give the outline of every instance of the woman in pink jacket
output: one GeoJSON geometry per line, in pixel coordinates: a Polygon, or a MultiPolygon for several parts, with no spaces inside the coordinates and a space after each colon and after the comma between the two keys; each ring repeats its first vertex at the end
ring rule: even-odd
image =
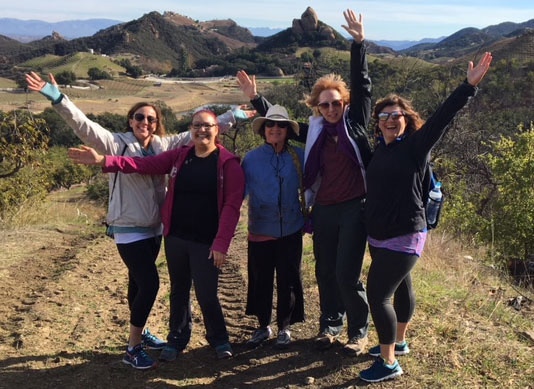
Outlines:
{"type": "Polygon", "coordinates": [[[77,163],[102,165],[104,173],[114,172],[169,175],[168,191],[162,209],[164,244],[171,284],[170,307],[170,330],[167,340],[167,346],[162,350],[159,360],[172,361],[185,349],[190,339],[192,326],[190,303],[190,289],[194,281],[196,296],[202,312],[206,329],[206,337],[210,345],[214,347],[219,359],[231,357],[232,353],[224,318],[217,294],[218,278],[221,268],[226,262],[226,255],[237,225],[244,194],[244,175],[238,158],[219,144],[217,116],[211,111],[202,109],[193,115],[190,131],[193,145],[171,150],[155,156],[144,158],[100,155],[94,149],[87,147],[69,149],[69,157],[77,163]]]}

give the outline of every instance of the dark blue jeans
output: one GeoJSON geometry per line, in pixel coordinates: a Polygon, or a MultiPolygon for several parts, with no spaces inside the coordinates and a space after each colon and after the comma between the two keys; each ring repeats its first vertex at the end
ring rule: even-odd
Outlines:
{"type": "Polygon", "coordinates": [[[170,313],[169,334],[167,338],[168,343],[180,350],[184,350],[190,340],[192,324],[190,292],[193,282],[196,297],[201,310],[206,331],[206,339],[212,347],[227,343],[229,339],[224,317],[217,293],[218,285],[219,269],[214,266],[213,259],[209,259],[209,245],[190,241],[171,236],[166,236],[164,242],[171,287],[170,302],[170,313]]]}
{"type": "Polygon", "coordinates": [[[321,313],[320,320],[320,332],[326,331],[337,336],[343,328],[343,319],[346,314],[349,339],[354,337],[361,338],[367,336],[369,323],[369,308],[365,288],[360,279],[367,238],[366,230],[363,221],[363,207],[365,200],[355,199],[346,202],[330,205],[315,205],[313,211],[313,242],[316,265],[315,270],[319,291],[321,313]]]}

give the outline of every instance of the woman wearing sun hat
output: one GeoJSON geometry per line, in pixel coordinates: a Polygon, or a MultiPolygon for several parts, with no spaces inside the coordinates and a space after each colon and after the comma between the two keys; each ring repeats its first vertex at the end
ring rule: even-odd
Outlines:
{"type": "MultiPolygon", "coordinates": [[[[315,83],[305,102],[313,111],[308,124],[300,123],[300,136],[294,139],[301,140],[306,132],[305,158],[303,183],[306,190],[306,205],[313,208],[313,246],[316,263],[315,272],[318,286],[321,314],[319,320],[319,333],[315,340],[315,345],[318,350],[328,349],[338,341],[346,320],[348,340],[342,351],[349,356],[359,356],[366,348],[369,323],[369,308],[364,284],[361,277],[367,234],[363,219],[363,211],[366,198],[366,168],[373,154],[367,133],[371,110],[371,82],[368,73],[363,17],[348,9],[343,14],[347,24],[342,27],[354,38],[351,46],[350,89],[340,76],[332,73],[321,77],[315,83]]],[[[250,78],[243,70],[237,73],[237,81],[243,93],[249,97],[255,109],[261,114],[268,103],[263,96],[257,94],[255,78],[250,78]]]]}
{"type": "Polygon", "coordinates": [[[254,119],[252,129],[265,140],[264,144],[246,154],[242,163],[245,174],[246,190],[248,197],[248,290],[246,314],[258,317],[259,326],[247,344],[251,349],[258,346],[272,336],[271,325],[274,275],[276,271],[277,294],[276,315],[278,334],[275,346],[283,349],[291,343],[290,324],[304,321],[304,307],[301,277],[302,233],[304,222],[299,194],[301,186],[303,159],[303,149],[288,144],[288,138],[299,134],[299,127],[297,122],[290,120],[286,109],[278,104],[269,108],[265,116],[254,119]]]}

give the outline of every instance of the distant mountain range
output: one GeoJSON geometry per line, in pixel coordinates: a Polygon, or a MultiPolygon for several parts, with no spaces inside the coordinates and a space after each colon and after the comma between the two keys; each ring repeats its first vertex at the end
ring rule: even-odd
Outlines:
{"type": "Polygon", "coordinates": [[[24,20],[9,18],[0,18],[0,34],[22,42],[28,42],[41,39],[46,36],[50,36],[53,32],[57,32],[66,39],[70,39],[91,36],[98,32],[98,31],[123,22],[118,20],[106,19],[71,20],[51,23],[38,20],[24,20]]]}
{"type": "MultiPolygon", "coordinates": [[[[350,41],[335,29],[321,21],[318,14],[308,6],[300,18],[293,18],[291,26],[283,30],[246,28],[238,25],[231,19],[206,21],[202,22],[173,12],[150,12],[137,19],[127,22],[105,19],[51,23],[10,19],[0,19],[0,73],[7,77],[16,78],[17,66],[34,58],[50,55],[63,57],[80,52],[87,52],[112,57],[128,57],[146,73],[170,74],[183,77],[212,76],[235,74],[236,69],[248,69],[255,74],[278,76],[292,74],[302,65],[302,48],[309,55],[316,50],[319,56],[322,49],[329,48],[345,51],[350,49],[350,41]],[[31,36],[41,38],[25,42],[20,41],[22,36],[27,39],[31,36]],[[274,33],[266,37],[259,34],[274,33]]],[[[503,23],[481,29],[465,28],[448,37],[422,40],[418,42],[404,41],[368,41],[368,53],[381,56],[410,56],[436,63],[445,63],[465,57],[473,58],[481,52],[489,50],[526,51],[521,47],[530,47],[534,34],[534,19],[523,23],[503,23]]]]}
{"type": "MultiPolygon", "coordinates": [[[[67,39],[73,39],[91,36],[102,30],[112,26],[124,23],[123,21],[108,19],[99,19],[73,20],[57,22],[48,22],[37,20],[25,20],[9,18],[0,18],[0,34],[24,43],[39,40],[55,32],[67,39]]],[[[417,41],[405,40],[401,41],[387,40],[373,41],[376,45],[388,47],[396,51],[408,48],[415,45],[427,43],[436,43],[445,38],[441,37],[439,38],[427,38],[417,41]]],[[[250,31],[253,36],[260,37],[270,37],[284,30],[281,28],[259,27],[243,27],[250,31]]]]}

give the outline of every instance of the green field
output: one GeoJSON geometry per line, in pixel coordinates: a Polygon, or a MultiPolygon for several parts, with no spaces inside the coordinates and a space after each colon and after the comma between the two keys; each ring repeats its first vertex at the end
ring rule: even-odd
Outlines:
{"type": "Polygon", "coordinates": [[[67,56],[48,55],[32,59],[19,65],[20,68],[24,69],[37,71],[46,74],[51,73],[56,74],[65,71],[71,71],[75,73],[77,78],[88,79],[88,70],[95,67],[99,69],[107,72],[113,76],[117,76],[124,71],[123,67],[113,62],[110,57],[93,54],[86,52],[79,52],[75,54],[67,56]]]}

